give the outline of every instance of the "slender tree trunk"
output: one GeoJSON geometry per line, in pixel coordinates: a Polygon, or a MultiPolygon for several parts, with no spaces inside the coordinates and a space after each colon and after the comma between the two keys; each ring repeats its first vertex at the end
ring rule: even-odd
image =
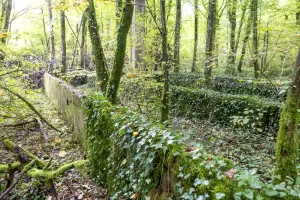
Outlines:
{"type": "Polygon", "coordinates": [[[259,74],[259,69],[258,56],[258,0],[252,0],[252,4],[251,8],[253,19],[253,42],[253,58],[254,76],[256,78],[258,78],[259,74]]]}
{"type": "Polygon", "coordinates": [[[252,18],[250,15],[249,17],[246,28],[245,35],[244,40],[243,38],[243,43],[241,53],[241,55],[238,66],[238,72],[240,73],[242,72],[242,68],[244,60],[244,58],[246,51],[247,44],[250,37],[251,28],[252,22],[252,18]]]}
{"type": "Polygon", "coordinates": [[[66,73],[67,69],[66,54],[66,34],[65,17],[65,11],[63,10],[60,11],[61,28],[61,43],[62,59],[62,67],[61,71],[62,73],[66,73]]]}
{"type": "Polygon", "coordinates": [[[194,19],[195,17],[194,22],[194,43],[193,60],[192,65],[191,72],[195,72],[196,71],[197,57],[198,38],[198,0],[194,0],[194,19]]]}
{"type": "Polygon", "coordinates": [[[267,29],[264,34],[264,38],[263,53],[261,60],[261,70],[264,72],[267,68],[266,64],[267,62],[268,51],[269,41],[269,34],[268,27],[267,25],[267,29]]]}
{"type": "Polygon", "coordinates": [[[121,14],[123,6],[123,1],[121,0],[116,0],[116,27],[118,28],[121,16],[121,14]]]}
{"type": "Polygon", "coordinates": [[[93,52],[94,56],[94,59],[96,74],[98,82],[103,93],[106,91],[107,81],[108,81],[107,64],[101,42],[101,38],[100,38],[98,25],[96,20],[96,16],[94,4],[94,0],[89,0],[89,5],[88,9],[89,21],[88,25],[92,47],[93,52]]]}
{"type": "Polygon", "coordinates": [[[174,48],[174,71],[175,73],[179,73],[180,61],[180,38],[181,20],[181,0],[176,0],[176,13],[175,30],[174,48]]]}
{"type": "Polygon", "coordinates": [[[6,15],[7,5],[7,0],[2,0],[1,7],[2,5],[1,11],[0,26],[3,27],[4,27],[5,15],[6,15]]]}
{"type": "Polygon", "coordinates": [[[48,15],[49,23],[50,39],[49,37],[50,43],[49,41],[50,45],[50,50],[49,48],[50,56],[50,64],[49,68],[51,68],[48,70],[52,71],[54,69],[55,55],[55,50],[54,35],[53,24],[52,13],[52,9],[51,0],[47,0],[48,6],[48,15]]]}
{"type": "Polygon", "coordinates": [[[125,56],[126,50],[127,37],[130,27],[132,23],[133,9],[134,9],[133,0],[125,0],[125,3],[124,8],[122,13],[122,17],[120,21],[120,25],[118,30],[117,39],[117,46],[115,54],[114,62],[110,77],[108,82],[107,91],[107,97],[112,103],[116,104],[117,102],[117,94],[122,73],[124,65],[125,56]]]}
{"type": "Polygon", "coordinates": [[[169,69],[168,62],[167,43],[167,34],[166,17],[165,4],[165,0],[160,0],[161,20],[162,30],[161,28],[162,34],[162,62],[164,74],[163,76],[164,78],[164,85],[162,97],[162,103],[161,118],[161,122],[164,122],[168,120],[169,114],[169,69]]]}
{"type": "Polygon", "coordinates": [[[206,41],[206,45],[205,50],[206,57],[204,65],[205,84],[207,88],[211,86],[211,80],[213,63],[213,49],[215,37],[215,33],[214,29],[216,28],[216,6],[217,0],[209,0],[208,16],[207,21],[206,41]]]}
{"type": "MultiPolygon", "coordinates": [[[[10,19],[12,7],[12,0],[7,0],[7,6],[6,10],[4,23],[3,28],[3,32],[8,32],[8,28],[10,23],[10,19]]],[[[2,44],[4,44],[5,46],[6,42],[6,38],[5,37],[1,39],[2,44]]]]}
{"type": "Polygon", "coordinates": [[[244,4],[242,8],[242,14],[240,20],[238,29],[237,34],[235,46],[235,54],[237,53],[239,45],[241,32],[242,30],[245,18],[246,10],[247,10],[248,0],[245,0],[244,4]]]}
{"type": "MultiPolygon", "coordinates": [[[[42,19],[43,26],[44,38],[46,46],[45,49],[45,56],[44,54],[45,58],[44,56],[45,60],[46,60],[48,54],[49,46],[47,34],[46,28],[46,24],[44,18],[44,16],[42,19]]],[[[43,10],[41,7],[41,12],[43,16],[43,14],[43,10]]]]}
{"type": "Polygon", "coordinates": [[[82,18],[82,25],[81,36],[80,53],[80,67],[83,69],[87,68],[86,67],[86,58],[85,60],[86,54],[86,27],[87,15],[86,17],[87,13],[87,11],[86,9],[83,13],[82,18]]]}
{"type": "Polygon", "coordinates": [[[235,59],[236,55],[235,52],[236,52],[235,48],[236,22],[236,12],[237,0],[228,0],[228,6],[227,4],[229,22],[230,24],[230,49],[229,56],[227,62],[226,70],[226,74],[234,74],[235,70],[235,66],[234,68],[235,63],[235,59]]]}
{"type": "Polygon", "coordinates": [[[297,7],[297,11],[298,10],[296,14],[296,24],[300,25],[300,0],[297,0],[297,5],[298,3],[297,7]]]}
{"type": "Polygon", "coordinates": [[[145,24],[145,0],[134,0],[134,11],[132,29],[132,34],[131,36],[133,45],[132,46],[132,61],[133,67],[141,69],[145,69],[144,62],[144,52],[145,24]]]}
{"type": "Polygon", "coordinates": [[[298,111],[300,107],[300,53],[300,49],[295,63],[294,74],[293,80],[288,92],[286,102],[281,112],[279,125],[279,129],[276,142],[276,166],[275,175],[280,175],[279,179],[275,180],[275,182],[281,182],[285,181],[287,177],[292,177],[295,181],[297,177],[297,160],[299,156],[298,153],[299,144],[298,133],[298,129],[300,114],[298,111]]]}

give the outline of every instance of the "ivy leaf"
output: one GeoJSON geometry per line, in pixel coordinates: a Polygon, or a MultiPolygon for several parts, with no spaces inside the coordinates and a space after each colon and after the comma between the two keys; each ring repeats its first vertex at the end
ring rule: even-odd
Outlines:
{"type": "Polygon", "coordinates": [[[226,196],[224,193],[216,193],[216,198],[217,200],[221,199],[226,196]]]}
{"type": "Polygon", "coordinates": [[[278,195],[278,192],[273,190],[266,190],[266,195],[271,197],[274,196],[278,195]]]}
{"type": "Polygon", "coordinates": [[[247,198],[252,200],[254,196],[253,193],[253,191],[249,189],[245,190],[241,193],[246,197],[247,197],[247,198]]]}

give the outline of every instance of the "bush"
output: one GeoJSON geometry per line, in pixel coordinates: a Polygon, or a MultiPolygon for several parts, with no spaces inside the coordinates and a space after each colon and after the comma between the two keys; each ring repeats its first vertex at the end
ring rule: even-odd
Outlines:
{"type": "Polygon", "coordinates": [[[94,178],[106,186],[115,199],[122,197],[137,199],[208,199],[259,199],[259,197],[278,199],[300,199],[300,194],[299,179],[295,186],[288,183],[274,185],[265,183],[259,180],[255,172],[241,171],[235,170],[233,165],[229,160],[206,153],[203,149],[191,147],[191,151],[187,151],[184,147],[184,142],[179,135],[171,131],[160,125],[153,124],[141,116],[123,107],[116,107],[112,105],[101,95],[89,95],[84,102],[84,106],[86,117],[86,124],[87,154],[92,164],[92,174],[94,178]]]}
{"type": "MultiPolygon", "coordinates": [[[[279,100],[285,98],[286,94],[284,91],[285,87],[289,82],[285,83],[277,84],[279,83],[272,84],[266,80],[248,80],[236,78],[224,77],[214,77],[212,81],[212,88],[210,89],[217,91],[230,94],[253,95],[259,96],[265,98],[270,98],[279,100]]],[[[196,74],[170,74],[170,84],[174,86],[178,86],[196,88],[205,88],[204,79],[201,75],[196,74]]],[[[157,74],[151,77],[158,82],[162,82],[162,78],[157,74]]]]}
{"type": "MultiPolygon", "coordinates": [[[[264,130],[277,130],[281,104],[278,102],[268,100],[254,96],[240,95],[233,95],[205,89],[195,89],[172,86],[170,90],[171,110],[171,114],[174,116],[182,116],[190,118],[203,119],[207,119],[213,122],[217,122],[226,125],[240,126],[245,128],[254,129],[258,132],[262,132],[264,130]]],[[[158,108],[161,106],[160,101],[161,92],[162,88],[162,84],[156,84],[152,82],[142,82],[135,79],[123,82],[123,88],[120,93],[120,98],[131,104],[138,105],[140,110],[141,110],[145,113],[158,117],[160,113],[158,108]]]]}

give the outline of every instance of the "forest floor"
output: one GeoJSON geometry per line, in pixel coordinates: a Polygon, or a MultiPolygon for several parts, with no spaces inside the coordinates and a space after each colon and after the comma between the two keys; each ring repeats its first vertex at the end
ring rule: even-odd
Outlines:
{"type": "Polygon", "coordinates": [[[200,145],[209,153],[215,155],[220,155],[233,161],[237,167],[249,169],[256,169],[258,174],[260,174],[263,179],[267,181],[271,180],[276,159],[275,155],[276,133],[256,133],[250,130],[227,127],[222,126],[216,123],[211,123],[207,121],[189,120],[182,118],[173,118],[172,129],[182,132],[183,137],[187,137],[187,140],[190,146],[195,146],[200,145]]]}
{"type": "MultiPolygon", "coordinates": [[[[23,148],[28,150],[39,158],[44,160],[48,160],[53,156],[52,166],[55,168],[64,163],[68,163],[77,160],[84,159],[84,154],[82,149],[73,137],[73,133],[69,125],[64,124],[59,115],[51,105],[48,99],[42,94],[38,94],[38,103],[35,102],[35,106],[42,112],[43,116],[50,120],[52,124],[59,128],[64,133],[59,133],[51,129],[45,125],[42,129],[39,123],[32,123],[17,127],[13,126],[9,127],[0,127],[0,141],[4,139],[9,139],[23,148]]],[[[87,175],[82,175],[74,169],[68,171],[62,176],[61,176],[55,180],[55,187],[60,199],[68,199],[72,200],[79,199],[108,199],[108,195],[106,190],[98,186],[93,181],[89,179],[87,175]]],[[[12,191],[8,199],[47,199],[47,192],[44,186],[40,184],[36,181],[25,177],[12,191]]],[[[2,164],[11,163],[17,160],[16,155],[6,150],[0,142],[0,163],[2,164]]],[[[5,182],[5,177],[0,174],[0,183],[6,183],[5,182]]],[[[0,191],[4,189],[0,185],[0,191]]]]}

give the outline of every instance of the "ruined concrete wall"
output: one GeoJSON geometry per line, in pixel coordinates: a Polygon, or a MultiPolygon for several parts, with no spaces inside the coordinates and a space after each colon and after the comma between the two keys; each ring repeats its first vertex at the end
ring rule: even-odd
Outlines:
{"type": "Polygon", "coordinates": [[[84,119],[83,110],[81,109],[81,105],[83,101],[84,95],[79,91],[65,82],[60,79],[53,76],[45,72],[44,77],[44,87],[46,95],[48,96],[54,106],[57,110],[62,116],[63,120],[67,123],[73,125],[74,135],[75,137],[80,144],[83,144],[84,140],[84,119]]]}

